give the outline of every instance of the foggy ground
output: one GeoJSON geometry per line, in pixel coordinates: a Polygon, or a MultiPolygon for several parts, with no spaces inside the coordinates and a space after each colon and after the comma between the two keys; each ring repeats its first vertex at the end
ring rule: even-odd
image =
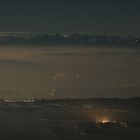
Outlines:
{"type": "Polygon", "coordinates": [[[55,140],[85,140],[89,139],[102,140],[122,140],[126,139],[131,140],[140,139],[140,110],[139,112],[140,103],[139,98],[125,100],[119,99],[83,99],[85,98],[106,97],[114,97],[125,98],[139,96],[140,88],[140,49],[124,48],[104,48],[66,47],[68,48],[60,47],[29,47],[25,46],[23,47],[0,47],[0,98],[5,100],[0,100],[0,136],[2,140],[6,139],[7,140],[11,139],[18,140],[36,140],[40,139],[55,140]],[[15,99],[33,98],[44,99],[29,103],[21,102],[15,102],[9,103],[15,99]],[[65,100],[43,100],[46,99],[57,99],[59,98],[65,98],[65,100]],[[110,123],[105,124],[101,121],[106,121],[110,123]],[[75,100],[70,98],[83,98],[75,100]]]}

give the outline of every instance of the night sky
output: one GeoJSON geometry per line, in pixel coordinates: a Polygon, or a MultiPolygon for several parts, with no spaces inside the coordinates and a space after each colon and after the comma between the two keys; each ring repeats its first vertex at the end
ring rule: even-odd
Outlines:
{"type": "Polygon", "coordinates": [[[37,0],[6,0],[4,1],[0,1],[0,32],[31,32],[54,33],[66,33],[70,32],[71,33],[75,32],[88,33],[100,34],[115,35],[129,35],[140,36],[140,1],[132,0],[43,0],[45,1],[37,0]]]}

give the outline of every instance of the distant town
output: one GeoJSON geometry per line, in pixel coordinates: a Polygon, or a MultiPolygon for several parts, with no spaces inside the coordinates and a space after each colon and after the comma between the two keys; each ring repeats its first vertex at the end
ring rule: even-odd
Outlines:
{"type": "Polygon", "coordinates": [[[120,46],[129,47],[140,47],[140,37],[126,36],[113,36],[105,35],[87,34],[77,33],[59,34],[49,34],[31,33],[8,33],[4,34],[0,33],[0,45],[11,44],[25,45],[29,44],[34,45],[56,45],[65,45],[88,46],[105,46],[112,47],[110,46],[117,47],[122,47],[120,46]]]}
{"type": "Polygon", "coordinates": [[[89,108],[93,107],[95,103],[100,105],[101,107],[101,102],[103,106],[109,104],[111,104],[111,106],[116,107],[116,106],[119,107],[121,106],[117,104],[120,103],[124,105],[125,104],[129,106],[133,107],[134,111],[136,108],[135,109],[135,105],[136,107],[140,105],[140,97],[134,97],[132,98],[61,98],[55,99],[39,98],[14,98],[0,99],[0,103],[32,103],[43,104],[45,105],[50,104],[55,105],[61,107],[59,106],[69,105],[67,106],[71,105],[74,106],[76,105],[81,106],[81,105],[83,106],[84,104],[84,107],[89,108]],[[114,102],[114,106],[113,104],[114,102]]]}

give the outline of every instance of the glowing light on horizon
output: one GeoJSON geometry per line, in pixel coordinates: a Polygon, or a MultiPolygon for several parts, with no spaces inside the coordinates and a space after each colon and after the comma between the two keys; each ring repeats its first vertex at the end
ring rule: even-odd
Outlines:
{"type": "Polygon", "coordinates": [[[111,122],[109,120],[105,119],[100,122],[104,123],[111,122]]]}
{"type": "Polygon", "coordinates": [[[105,119],[96,121],[98,123],[104,123],[111,122],[107,119],[105,119]]]}
{"type": "Polygon", "coordinates": [[[114,121],[107,119],[104,119],[96,121],[96,123],[103,123],[103,124],[111,122],[114,123],[116,123],[116,121],[112,120],[114,121]]]}

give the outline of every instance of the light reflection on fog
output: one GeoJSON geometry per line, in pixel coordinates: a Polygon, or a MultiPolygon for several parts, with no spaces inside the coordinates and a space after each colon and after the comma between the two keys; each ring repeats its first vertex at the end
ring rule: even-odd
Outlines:
{"type": "Polygon", "coordinates": [[[125,48],[121,49],[117,48],[79,48],[62,48],[58,47],[54,48],[42,48],[36,47],[22,48],[6,48],[2,47],[4,48],[0,48],[0,98],[15,97],[23,98],[28,97],[43,98],[56,98],[91,97],[126,97],[139,96],[140,88],[140,54],[140,50],[130,49],[125,48]]]}

